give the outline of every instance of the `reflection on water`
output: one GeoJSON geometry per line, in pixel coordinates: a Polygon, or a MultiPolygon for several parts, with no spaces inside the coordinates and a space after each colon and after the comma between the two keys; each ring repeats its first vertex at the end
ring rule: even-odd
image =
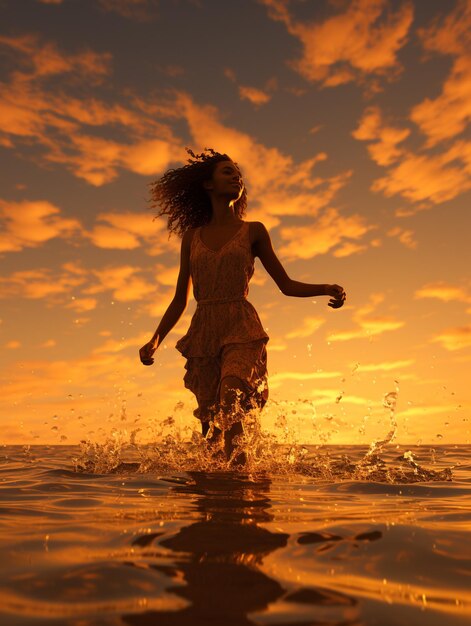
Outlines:
{"type": "MultiPolygon", "coordinates": [[[[175,552],[174,564],[186,585],[166,589],[192,603],[178,612],[151,612],[141,615],[130,615],[123,617],[125,623],[138,625],[151,624],[167,625],[188,624],[254,624],[247,616],[250,612],[263,610],[271,603],[277,600],[285,591],[278,582],[272,579],[260,570],[264,557],[275,550],[285,546],[289,535],[279,532],[270,532],[259,524],[273,520],[269,495],[270,481],[268,477],[251,480],[248,476],[226,473],[208,474],[200,472],[191,472],[192,481],[172,488],[175,492],[194,497],[195,506],[201,517],[198,521],[182,528],[174,536],[161,540],[160,545],[175,552]]],[[[144,534],[136,542],[148,540],[144,534]]]]}
{"type": "MultiPolygon", "coordinates": [[[[242,474],[190,472],[192,481],[172,488],[175,492],[194,497],[195,506],[201,517],[198,521],[182,528],[173,536],[160,540],[158,544],[175,552],[174,565],[176,578],[185,581],[185,585],[166,588],[190,603],[186,608],[171,612],[153,611],[138,615],[129,615],[122,617],[127,624],[140,625],[158,624],[164,626],[209,624],[247,625],[258,623],[250,618],[250,614],[262,612],[284,595],[283,602],[350,609],[356,604],[356,600],[342,593],[320,588],[302,587],[290,593],[261,569],[266,556],[280,548],[286,547],[289,535],[282,532],[271,532],[262,525],[274,519],[269,493],[271,481],[267,476],[255,478],[242,474]]],[[[148,545],[149,537],[143,534],[134,541],[135,545],[148,545]]],[[[338,613],[334,623],[353,624],[346,613],[340,621],[338,613]]],[[[299,544],[316,541],[312,534],[299,538],[299,544]]],[[[153,565],[158,569],[168,572],[167,566],[153,565]]]]}

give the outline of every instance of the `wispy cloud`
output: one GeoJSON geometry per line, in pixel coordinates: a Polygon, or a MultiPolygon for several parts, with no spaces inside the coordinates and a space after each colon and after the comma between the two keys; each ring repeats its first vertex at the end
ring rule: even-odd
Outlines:
{"type": "Polygon", "coordinates": [[[70,380],[74,380],[74,385],[84,393],[93,390],[95,394],[97,390],[96,381],[100,380],[107,386],[120,382],[122,374],[125,369],[130,371],[137,361],[137,351],[134,360],[123,353],[120,357],[120,372],[116,367],[116,355],[110,352],[105,353],[95,353],[79,359],[69,360],[23,359],[10,368],[8,385],[4,385],[1,391],[4,398],[11,400],[24,397],[25,391],[33,397],[39,399],[43,397],[45,389],[53,390],[56,397],[54,404],[57,405],[57,396],[63,396],[64,390],[71,388],[70,380]],[[34,376],[30,371],[34,369],[34,376]]]}
{"type": "Polygon", "coordinates": [[[471,292],[468,287],[461,285],[455,285],[441,281],[437,282],[426,284],[415,292],[415,298],[434,298],[445,302],[454,301],[460,301],[466,303],[471,303],[471,292]]]}
{"type": "Polygon", "coordinates": [[[80,223],[76,219],[62,217],[60,209],[49,201],[44,200],[12,202],[12,201],[0,200],[0,223],[2,232],[0,234],[0,252],[8,252],[19,251],[28,247],[36,247],[54,238],[70,238],[76,233],[81,231],[80,223]]]}
{"type": "Polygon", "coordinates": [[[375,227],[368,225],[363,217],[358,215],[342,216],[336,208],[330,208],[321,212],[317,219],[310,225],[287,227],[280,228],[280,235],[283,240],[288,242],[280,247],[279,254],[292,259],[296,258],[309,259],[321,254],[325,254],[341,244],[342,246],[339,256],[346,256],[360,251],[364,249],[362,245],[353,246],[348,249],[349,240],[358,240],[375,227]]]}
{"type": "Polygon", "coordinates": [[[33,270],[23,270],[14,272],[8,276],[0,277],[0,298],[12,298],[43,299],[47,307],[60,305],[78,312],[84,312],[92,310],[96,307],[98,294],[109,294],[112,300],[118,302],[129,302],[142,301],[144,309],[151,306],[152,302],[158,302],[157,310],[161,313],[164,306],[163,301],[168,305],[171,301],[166,291],[174,293],[168,286],[176,284],[175,268],[159,265],[157,272],[132,265],[108,266],[100,268],[86,269],[75,263],[68,262],[62,265],[59,269],[45,268],[37,268],[33,270]]]}
{"type": "Polygon", "coordinates": [[[114,300],[121,302],[129,302],[157,296],[157,288],[155,282],[151,282],[142,276],[142,268],[128,265],[122,265],[120,266],[111,266],[99,269],[93,269],[92,274],[97,280],[97,282],[83,289],[83,293],[93,295],[99,293],[110,291],[114,300]]]}
{"type": "Polygon", "coordinates": [[[97,216],[97,224],[89,231],[83,233],[96,247],[107,249],[114,249],[131,250],[142,246],[149,255],[157,255],[171,251],[178,252],[181,245],[174,239],[168,239],[167,232],[163,221],[155,220],[150,213],[142,212],[129,212],[114,212],[102,213],[97,216]]]}
{"type": "Polygon", "coordinates": [[[408,229],[398,226],[391,228],[386,234],[390,237],[397,238],[401,244],[410,249],[416,249],[418,244],[415,238],[415,233],[410,229],[408,229]]]}
{"type": "MultiPolygon", "coordinates": [[[[317,199],[317,206],[324,206],[347,181],[352,172],[343,172],[329,178],[313,175],[313,170],[318,163],[327,159],[327,155],[321,152],[297,164],[290,155],[282,153],[278,148],[267,147],[250,134],[224,124],[221,120],[219,111],[214,106],[198,104],[188,93],[180,92],[176,95],[175,107],[186,121],[193,138],[198,146],[209,145],[227,153],[242,166],[243,174],[247,178],[251,200],[255,200],[256,204],[265,206],[265,201],[271,205],[276,196],[290,191],[292,202],[283,205],[283,196],[269,212],[276,214],[297,214],[295,207],[301,204],[297,199],[297,193],[305,192],[302,201],[306,201],[308,195],[315,198],[317,189],[322,189],[322,199],[317,199]],[[326,185],[334,188],[325,196],[324,188],[326,185]]],[[[302,214],[306,213],[308,209],[305,209],[302,214]]]]}
{"type": "Polygon", "coordinates": [[[98,0],[99,5],[104,11],[117,14],[124,18],[131,19],[142,22],[152,21],[158,16],[158,0],[98,0]]]}
{"type": "Polygon", "coordinates": [[[431,341],[441,344],[446,350],[453,351],[471,347],[471,325],[465,326],[446,329],[433,337],[431,341]]]}
{"type": "Polygon", "coordinates": [[[389,361],[377,363],[364,363],[366,364],[359,363],[355,363],[358,367],[358,372],[373,372],[384,371],[388,372],[393,370],[405,368],[410,367],[415,364],[415,359],[405,359],[407,360],[393,361],[389,361]]]}
{"type": "Polygon", "coordinates": [[[293,330],[288,332],[285,336],[286,339],[292,339],[306,337],[310,336],[318,330],[325,322],[325,318],[318,316],[309,316],[304,318],[300,324],[293,330]]]}
{"type": "Polygon", "coordinates": [[[303,46],[303,51],[300,59],[290,62],[290,65],[308,80],[321,83],[325,87],[333,87],[353,81],[361,83],[367,78],[378,77],[394,78],[402,70],[397,54],[407,41],[407,36],[413,20],[413,10],[411,2],[403,2],[398,7],[385,0],[356,0],[352,2],[337,4],[341,10],[325,18],[310,22],[297,20],[290,11],[287,0],[260,0],[268,8],[270,17],[283,23],[290,34],[297,38],[303,46]]]}
{"type": "Polygon", "coordinates": [[[352,134],[356,139],[370,142],[368,149],[373,160],[383,167],[389,167],[385,176],[374,181],[371,187],[372,191],[381,192],[388,197],[400,195],[418,206],[412,211],[450,200],[465,192],[471,188],[471,142],[460,141],[440,152],[429,153],[425,152],[414,152],[400,144],[411,134],[408,129],[395,128],[384,121],[380,109],[376,107],[367,107],[357,129],[352,134]]]}
{"type": "Polygon", "coordinates": [[[441,93],[435,98],[426,98],[412,109],[411,118],[428,138],[427,146],[431,147],[444,140],[458,135],[464,131],[471,119],[471,57],[469,35],[471,28],[471,5],[468,0],[458,0],[450,13],[444,18],[434,20],[432,24],[427,27],[419,29],[418,34],[424,48],[429,54],[437,53],[454,57],[450,72],[443,85],[441,93]]]}
{"type": "Polygon", "coordinates": [[[242,100],[247,100],[253,104],[256,107],[266,104],[271,100],[273,91],[275,91],[277,87],[277,83],[276,79],[269,79],[263,88],[239,84],[233,69],[226,68],[224,72],[225,76],[237,85],[239,96],[242,100]]]}
{"type": "MultiPolygon", "coordinates": [[[[368,150],[372,159],[381,166],[388,168],[385,176],[374,181],[371,189],[388,197],[400,195],[416,205],[409,213],[453,199],[471,188],[471,141],[458,138],[467,127],[471,118],[471,58],[469,42],[469,34],[471,27],[471,6],[467,0],[459,0],[445,18],[435,19],[429,26],[418,29],[418,35],[426,54],[423,60],[427,61],[432,53],[450,56],[454,58],[451,70],[444,82],[440,94],[433,98],[427,97],[410,110],[408,118],[426,140],[422,146],[411,148],[404,142],[412,136],[410,128],[396,126],[385,121],[379,107],[375,106],[366,109],[358,127],[352,134],[356,139],[368,142],[368,150]],[[451,145],[449,139],[457,138],[451,145]]],[[[401,210],[398,214],[407,216],[408,210],[401,210]]]]}
{"type": "Polygon", "coordinates": [[[339,372],[330,372],[326,371],[318,372],[302,372],[285,371],[271,375],[269,381],[270,388],[275,389],[280,387],[284,381],[291,380],[299,381],[320,380],[335,378],[339,378],[343,375],[339,372]]]}
{"type": "Polygon", "coordinates": [[[389,316],[374,314],[377,308],[384,300],[384,294],[378,293],[371,295],[368,303],[362,307],[355,310],[352,315],[352,319],[359,327],[351,330],[333,332],[326,338],[330,341],[345,341],[373,337],[388,331],[396,330],[404,326],[405,322],[389,316]]]}
{"type": "Polygon", "coordinates": [[[21,343],[20,341],[16,340],[11,340],[4,344],[4,348],[10,350],[15,350],[20,348],[22,344],[21,343]]]}
{"type": "Polygon", "coordinates": [[[13,57],[14,66],[20,68],[12,71],[9,80],[2,84],[0,100],[0,138],[5,147],[21,149],[27,156],[30,146],[39,146],[42,151],[40,155],[35,153],[34,158],[42,164],[52,163],[64,166],[76,176],[95,186],[103,185],[117,177],[119,168],[126,169],[145,176],[159,172],[172,162],[181,159],[182,147],[167,125],[158,120],[156,112],[160,107],[145,105],[140,99],[129,96],[127,105],[110,103],[98,97],[98,88],[111,73],[112,54],[84,51],[75,54],[62,52],[53,42],[44,42],[32,35],[12,37],[0,37],[0,42],[13,57]],[[119,128],[126,139],[118,141],[107,136],[110,130],[119,128]],[[77,85],[81,85],[84,95],[79,99],[74,95],[77,85]],[[53,80],[60,76],[62,81],[53,80]]]}
{"type": "Polygon", "coordinates": [[[404,151],[403,147],[397,147],[410,135],[410,130],[402,128],[396,128],[384,122],[379,106],[368,106],[364,112],[358,128],[352,132],[353,137],[361,141],[369,141],[368,150],[372,159],[379,165],[384,166],[390,165],[403,155],[404,151]]]}
{"type": "MultiPolygon", "coordinates": [[[[198,146],[210,146],[227,153],[241,165],[249,192],[250,218],[264,223],[268,229],[279,224],[278,216],[285,215],[293,216],[320,215],[311,227],[296,227],[280,229],[282,239],[289,239],[290,243],[282,247],[280,253],[293,258],[311,258],[317,254],[322,254],[346,240],[360,238],[374,227],[367,224],[364,218],[358,215],[344,216],[335,207],[320,211],[333,201],[339,190],[346,185],[353,171],[346,171],[326,177],[316,175],[313,169],[328,158],[326,154],[321,152],[299,163],[276,148],[268,148],[250,135],[221,122],[219,113],[215,107],[196,103],[188,94],[180,92],[177,97],[177,108],[187,123],[194,140],[198,146]]],[[[345,248],[345,255],[359,250],[345,248]]]]}
{"type": "Polygon", "coordinates": [[[14,272],[8,276],[0,277],[0,298],[9,298],[45,299],[46,304],[51,306],[59,302],[68,304],[71,298],[63,298],[85,284],[87,280],[87,272],[70,264],[65,264],[59,271],[48,268],[38,268],[30,270],[22,270],[14,272]],[[58,300],[57,296],[61,296],[58,300]]]}

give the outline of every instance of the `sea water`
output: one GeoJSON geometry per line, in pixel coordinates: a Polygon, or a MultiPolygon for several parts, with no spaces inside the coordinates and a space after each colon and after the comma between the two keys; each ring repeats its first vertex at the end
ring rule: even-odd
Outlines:
{"type": "Polygon", "coordinates": [[[80,446],[3,446],[0,450],[0,542],[0,622],[1,626],[99,625],[172,626],[313,625],[401,625],[446,626],[471,624],[471,445],[400,446],[387,439],[367,446],[303,446],[255,436],[248,444],[247,468],[237,471],[216,463],[202,438],[196,435],[188,442],[171,435],[152,445],[137,445],[132,437],[125,442],[114,437],[102,444],[84,440],[80,446]]]}

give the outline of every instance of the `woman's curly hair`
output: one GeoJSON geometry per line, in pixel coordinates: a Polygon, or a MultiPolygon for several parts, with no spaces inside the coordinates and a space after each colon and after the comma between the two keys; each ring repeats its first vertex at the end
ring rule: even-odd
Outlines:
{"type": "MultiPolygon", "coordinates": [[[[168,231],[177,233],[181,238],[187,229],[207,224],[212,216],[212,205],[208,194],[203,186],[203,182],[210,179],[218,162],[232,160],[228,155],[219,153],[210,148],[205,148],[203,153],[197,154],[187,147],[186,151],[192,156],[188,160],[188,164],[177,169],[170,169],[159,179],[149,184],[151,188],[150,195],[151,208],[158,208],[157,216],[168,215],[168,231]]],[[[247,201],[245,185],[241,196],[234,204],[235,215],[241,220],[245,214],[247,201]]]]}

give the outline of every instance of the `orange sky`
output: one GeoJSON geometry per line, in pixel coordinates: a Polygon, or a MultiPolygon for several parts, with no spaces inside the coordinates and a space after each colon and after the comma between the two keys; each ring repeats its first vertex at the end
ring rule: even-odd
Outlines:
{"type": "Polygon", "coordinates": [[[264,222],[276,252],[291,278],[310,283],[340,283],[349,296],[343,310],[330,310],[325,299],[283,297],[258,260],[249,295],[267,331],[270,401],[263,413],[263,427],[283,435],[283,419],[303,443],[367,443],[390,432],[390,410],[382,404],[386,393],[398,391],[396,441],[407,443],[469,443],[471,334],[470,230],[471,144],[468,125],[471,118],[471,1],[251,0],[233,4],[210,0],[95,0],[84,4],[57,0],[6,0],[0,9],[1,88],[0,93],[0,258],[3,443],[76,443],[87,436],[96,441],[117,431],[138,431],[140,441],[154,438],[157,421],[173,414],[178,427],[196,426],[194,397],[183,385],[184,359],[174,346],[187,329],[195,307],[194,299],[160,348],[152,369],[141,366],[137,349],[151,337],[173,296],[178,272],[180,239],[168,236],[164,219],[154,221],[147,205],[149,182],[186,161],[185,145],[199,151],[208,146],[230,155],[242,168],[249,198],[246,220],[264,222]]]}

